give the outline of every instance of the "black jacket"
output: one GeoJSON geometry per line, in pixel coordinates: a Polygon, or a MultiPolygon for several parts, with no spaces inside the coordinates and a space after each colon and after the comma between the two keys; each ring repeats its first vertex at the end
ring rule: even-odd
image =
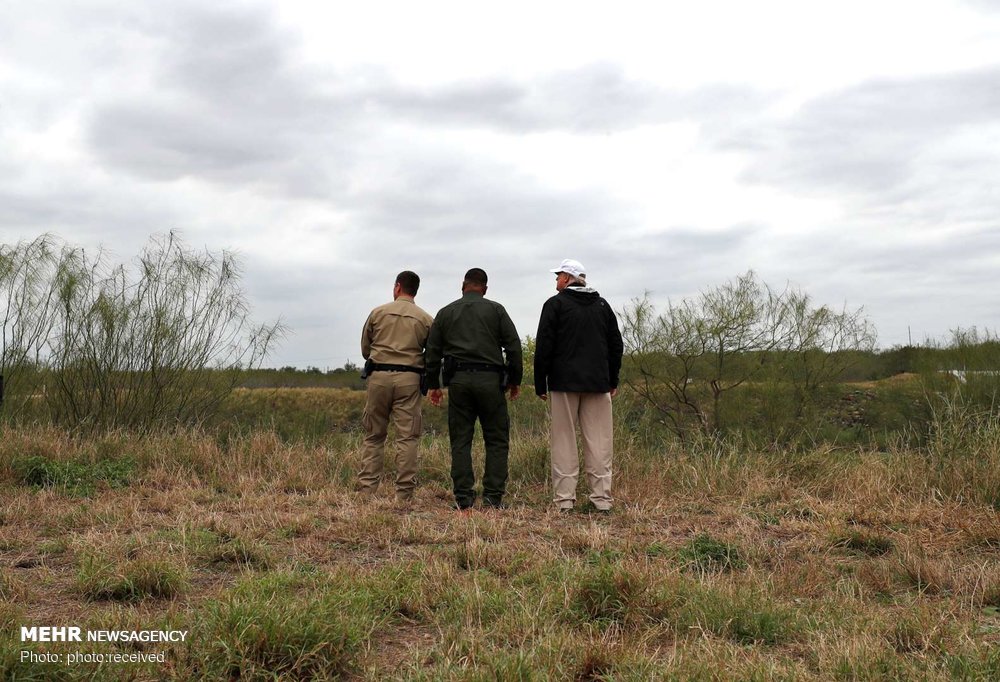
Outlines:
{"type": "Polygon", "coordinates": [[[593,289],[569,286],[547,300],[543,306],[537,333],[534,366],[535,391],[539,396],[551,391],[605,393],[618,386],[623,350],[623,343],[616,317],[610,305],[593,289]]]}

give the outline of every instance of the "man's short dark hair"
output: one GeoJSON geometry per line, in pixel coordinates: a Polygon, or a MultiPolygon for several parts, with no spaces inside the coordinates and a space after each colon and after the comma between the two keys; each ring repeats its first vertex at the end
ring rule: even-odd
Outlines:
{"type": "Polygon", "coordinates": [[[486,287],[488,280],[487,273],[483,270],[479,268],[473,268],[468,270],[464,278],[464,284],[479,287],[486,287]]]}
{"type": "Polygon", "coordinates": [[[398,274],[395,282],[401,285],[402,292],[410,296],[416,296],[420,283],[420,279],[418,275],[411,271],[403,271],[398,274]]]}

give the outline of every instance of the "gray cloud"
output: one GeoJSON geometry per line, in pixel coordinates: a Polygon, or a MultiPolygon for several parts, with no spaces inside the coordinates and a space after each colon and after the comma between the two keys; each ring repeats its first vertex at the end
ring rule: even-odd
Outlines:
{"type": "Polygon", "coordinates": [[[838,229],[800,235],[773,242],[773,251],[760,269],[761,275],[774,286],[787,282],[808,292],[817,303],[839,307],[846,304],[851,309],[862,307],[878,327],[881,344],[885,346],[906,343],[911,328],[914,341],[923,341],[926,335],[940,335],[949,329],[976,324],[994,324],[998,310],[987,293],[1000,289],[1000,231],[988,228],[957,229],[941,235],[914,232],[907,237],[880,237],[878,232],[845,225],[838,229]]]}
{"type": "Polygon", "coordinates": [[[88,117],[87,138],[92,150],[104,164],[156,181],[191,176],[219,183],[252,185],[287,197],[322,197],[330,187],[347,181],[336,165],[323,161],[334,156],[341,165],[350,163],[358,147],[348,141],[357,131],[352,127],[357,114],[335,98],[320,93],[318,76],[295,65],[296,36],[276,28],[271,10],[255,6],[188,5],[165,16],[136,16],[128,26],[153,48],[150,91],[109,95],[88,117]]]}
{"type": "Polygon", "coordinates": [[[1000,12],[1000,0],[963,0],[964,3],[979,10],[983,10],[989,12],[1000,12]]]}
{"type": "Polygon", "coordinates": [[[32,186],[0,171],[0,239],[16,241],[21,238],[32,238],[47,231],[56,234],[76,245],[103,245],[125,259],[132,256],[152,232],[164,232],[183,224],[186,216],[177,206],[159,196],[140,191],[133,193],[115,193],[115,188],[102,184],[74,184],[63,177],[55,177],[54,186],[32,186]]]}
{"type": "Polygon", "coordinates": [[[997,309],[982,294],[1000,289],[1000,198],[995,189],[1000,183],[1000,158],[996,121],[1000,119],[1000,68],[894,81],[875,81],[809,102],[791,119],[729,137],[726,147],[747,151],[749,161],[744,179],[792,192],[836,200],[844,213],[835,226],[815,229],[773,244],[773,252],[762,260],[770,271],[801,284],[820,301],[864,306],[879,325],[882,344],[906,343],[911,328],[916,341],[954,327],[996,321],[997,309]]]}
{"type": "Polygon", "coordinates": [[[515,169],[473,158],[452,154],[442,158],[425,158],[423,164],[408,164],[398,177],[377,190],[352,196],[350,204],[366,229],[376,230],[381,234],[419,234],[423,244],[429,246],[442,237],[459,239],[485,236],[500,248],[517,248],[529,237],[536,244],[550,234],[559,238],[586,241],[628,220],[628,211],[600,193],[581,191],[553,191],[538,186],[536,181],[521,175],[515,169]]]}
{"type": "Polygon", "coordinates": [[[172,2],[168,11],[158,4],[101,2],[81,6],[43,1],[11,9],[12,21],[0,23],[0,58],[17,77],[0,89],[0,144],[11,151],[0,162],[0,228],[5,237],[51,229],[73,242],[110,244],[127,260],[149,234],[179,227],[191,244],[248,250],[246,283],[259,319],[283,318],[294,331],[275,361],[325,366],[358,357],[356,337],[367,310],[388,298],[394,273],[412,267],[425,278],[418,301],[433,312],[456,296],[460,275],[472,265],[491,272],[491,294],[508,306],[522,334],[533,333],[540,304],[553,291],[549,269],[566,256],[586,262],[595,285],[619,308],[645,289],[675,300],[754,268],[771,284],[800,283],[820,302],[866,304],[890,325],[926,319],[927,302],[976,315],[990,312],[978,290],[997,288],[1000,205],[997,148],[1000,68],[906,79],[872,81],[809,101],[789,119],[775,120],[768,108],[779,94],[726,83],[671,90],[634,78],[616,62],[600,61],[523,80],[497,74],[425,88],[395,78],[377,66],[309,66],[300,59],[300,36],[281,26],[269,4],[172,2]],[[732,226],[646,225],[643,210],[598,187],[552,188],[526,170],[464,145],[460,131],[484,131],[511,139],[551,132],[593,136],[682,121],[698,125],[702,150],[740,153],[747,161],[744,181],[831,199],[844,210],[842,224],[814,226],[798,237],[778,233],[751,214],[732,226]],[[69,161],[15,145],[22,134],[45,136],[58,127],[70,145],[69,161]],[[308,254],[287,235],[311,235],[330,252],[308,254]],[[247,216],[241,198],[248,197],[267,214],[247,216]],[[865,231],[882,229],[893,237],[875,240],[865,231]],[[941,239],[908,240],[910,233],[941,239]]]}
{"type": "Polygon", "coordinates": [[[758,260],[751,253],[758,242],[766,237],[766,227],[758,224],[742,223],[707,232],[690,226],[675,226],[653,234],[628,236],[595,244],[588,254],[595,265],[615,275],[603,285],[603,292],[618,308],[647,290],[655,302],[665,303],[668,298],[675,300],[697,294],[701,289],[719,284],[754,267],[758,260]]]}
{"type": "Polygon", "coordinates": [[[257,183],[282,195],[316,197],[345,191],[351,173],[385,124],[402,124],[443,129],[480,128],[516,134],[557,130],[593,134],[625,130],[643,125],[693,119],[710,127],[742,111],[758,111],[770,98],[749,88],[720,85],[685,91],[669,91],[627,77],[620,65],[597,63],[524,82],[498,77],[421,89],[397,82],[375,68],[321,71],[302,65],[296,57],[298,36],[278,28],[270,11],[264,7],[183,5],[165,18],[139,15],[126,24],[149,49],[152,79],[149,92],[111,93],[88,117],[87,138],[94,153],[106,164],[156,181],[191,176],[226,183],[257,183]]]}
{"type": "MultiPolygon", "coordinates": [[[[744,176],[749,182],[760,182],[818,192],[852,192],[878,195],[884,200],[905,201],[910,195],[906,183],[918,179],[919,170],[927,168],[926,152],[941,141],[968,129],[993,123],[1000,118],[1000,68],[995,67],[971,72],[900,80],[874,81],[808,102],[790,120],[740,130],[723,141],[723,148],[749,151],[753,159],[744,176]]],[[[994,150],[981,150],[974,159],[980,163],[996,162],[994,150]]],[[[946,179],[950,164],[943,161],[940,176],[946,179]]]]}
{"type": "Polygon", "coordinates": [[[691,120],[707,124],[742,111],[756,112],[772,97],[745,87],[718,85],[684,91],[663,89],[640,81],[630,80],[618,64],[594,63],[577,69],[559,72],[529,83],[517,83],[501,79],[457,84],[440,88],[419,90],[397,85],[388,85],[375,89],[369,98],[375,105],[396,116],[415,119],[433,125],[486,127],[512,132],[535,132],[565,130],[582,133],[604,133],[626,130],[642,125],[691,120]]]}
{"type": "Polygon", "coordinates": [[[259,144],[249,144],[256,134],[237,125],[227,125],[218,118],[204,117],[195,112],[180,110],[171,111],[169,105],[145,104],[141,106],[128,105],[108,107],[97,117],[90,131],[92,146],[110,164],[131,169],[143,177],[160,180],[169,180],[191,174],[212,178],[224,172],[239,169],[238,179],[253,180],[255,168],[265,169],[272,164],[281,162],[280,149],[268,148],[270,141],[259,144]]]}

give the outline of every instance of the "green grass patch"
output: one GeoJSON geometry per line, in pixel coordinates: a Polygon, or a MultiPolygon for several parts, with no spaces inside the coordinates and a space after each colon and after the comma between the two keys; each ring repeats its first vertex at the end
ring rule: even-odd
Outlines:
{"type": "Polygon", "coordinates": [[[945,655],[945,661],[947,669],[952,678],[958,680],[995,680],[1000,679],[1000,648],[992,647],[983,653],[964,653],[956,655],[945,655]]]}
{"type": "Polygon", "coordinates": [[[781,521],[781,517],[777,514],[773,512],[765,510],[753,510],[748,512],[748,516],[755,519],[764,526],[773,526],[780,525],[781,521]]]}
{"type": "Polygon", "coordinates": [[[339,679],[357,672],[360,657],[374,632],[399,616],[400,601],[389,588],[394,584],[400,587],[399,594],[404,594],[417,573],[387,571],[371,575],[359,575],[355,572],[320,575],[315,573],[289,572],[265,574],[245,579],[223,598],[206,604],[196,618],[197,625],[190,641],[198,643],[187,650],[187,672],[192,678],[256,680],[290,679],[317,680],[339,679]]]}
{"type": "Polygon", "coordinates": [[[654,542],[644,548],[643,552],[646,556],[654,558],[667,557],[673,556],[675,552],[671,547],[659,542],[654,542]]]}
{"type": "Polygon", "coordinates": [[[768,595],[752,592],[739,588],[721,589],[709,586],[683,576],[667,576],[650,590],[644,600],[647,617],[651,620],[667,624],[681,637],[686,637],[695,632],[709,632],[741,644],[779,645],[797,639],[810,627],[809,621],[795,610],[782,604],[768,595]]]}
{"type": "Polygon", "coordinates": [[[69,548],[69,544],[65,538],[60,537],[46,540],[40,543],[37,548],[38,553],[47,557],[59,556],[65,554],[69,548]]]}
{"type": "Polygon", "coordinates": [[[21,682],[58,682],[65,680],[82,679],[79,673],[75,674],[71,668],[60,663],[41,661],[22,660],[22,650],[40,654],[39,648],[27,643],[21,643],[16,637],[0,638],[0,679],[21,682]]]}
{"type": "Polygon", "coordinates": [[[71,493],[86,496],[92,495],[101,484],[114,488],[124,487],[130,483],[137,468],[137,462],[129,457],[102,460],[95,462],[80,460],[55,460],[42,456],[34,455],[15,458],[11,464],[17,481],[22,485],[43,488],[59,488],[71,493]]]}
{"type": "Polygon", "coordinates": [[[116,601],[133,603],[148,599],[170,599],[182,593],[187,586],[187,580],[183,570],[168,561],[145,559],[119,561],[89,554],[82,561],[77,575],[76,588],[86,598],[93,601],[116,601]]]}
{"type": "Polygon", "coordinates": [[[23,622],[23,611],[14,602],[5,600],[0,600],[0,633],[14,630],[18,623],[23,622]]]}
{"type": "Polygon", "coordinates": [[[439,680],[444,679],[467,680],[478,682],[493,682],[499,680],[515,680],[521,682],[544,682],[550,680],[571,680],[581,682],[596,682],[602,680],[665,680],[662,668],[652,661],[636,656],[619,646],[610,645],[600,640],[578,639],[568,641],[555,633],[534,648],[504,648],[486,651],[473,658],[474,666],[464,669],[457,661],[447,667],[447,672],[440,670],[427,671],[426,676],[418,676],[413,679],[439,680]]]}
{"type": "Polygon", "coordinates": [[[267,599],[252,598],[248,599],[233,598],[209,605],[206,610],[206,620],[197,641],[201,642],[190,663],[194,676],[209,679],[271,680],[276,679],[337,679],[354,670],[356,658],[367,635],[367,623],[359,623],[355,614],[344,613],[322,599],[288,600],[276,594],[267,599]]]}
{"type": "Polygon", "coordinates": [[[267,570],[273,566],[274,560],[270,551],[264,543],[238,537],[224,541],[208,551],[207,557],[212,564],[234,565],[244,568],[260,570],[267,570]]]}
{"type": "Polygon", "coordinates": [[[681,548],[677,555],[679,560],[685,568],[709,572],[719,572],[746,568],[746,563],[737,547],[713,538],[707,534],[700,534],[681,548]]]}
{"type": "Polygon", "coordinates": [[[751,599],[724,604],[714,603],[705,612],[705,625],[707,629],[741,644],[756,644],[777,645],[793,639],[801,630],[798,620],[790,610],[751,599]]]}
{"type": "Polygon", "coordinates": [[[578,614],[585,620],[599,623],[622,622],[639,607],[642,594],[645,588],[640,580],[625,568],[609,564],[603,564],[595,568],[585,572],[579,579],[571,594],[571,604],[578,614]]]}

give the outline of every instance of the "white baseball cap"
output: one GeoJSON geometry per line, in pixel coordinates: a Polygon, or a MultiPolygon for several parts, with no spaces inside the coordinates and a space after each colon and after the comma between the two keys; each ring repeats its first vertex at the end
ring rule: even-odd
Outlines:
{"type": "Polygon", "coordinates": [[[549,271],[553,273],[565,273],[578,278],[584,278],[586,277],[584,265],[578,261],[571,259],[564,259],[558,268],[549,271]]]}

